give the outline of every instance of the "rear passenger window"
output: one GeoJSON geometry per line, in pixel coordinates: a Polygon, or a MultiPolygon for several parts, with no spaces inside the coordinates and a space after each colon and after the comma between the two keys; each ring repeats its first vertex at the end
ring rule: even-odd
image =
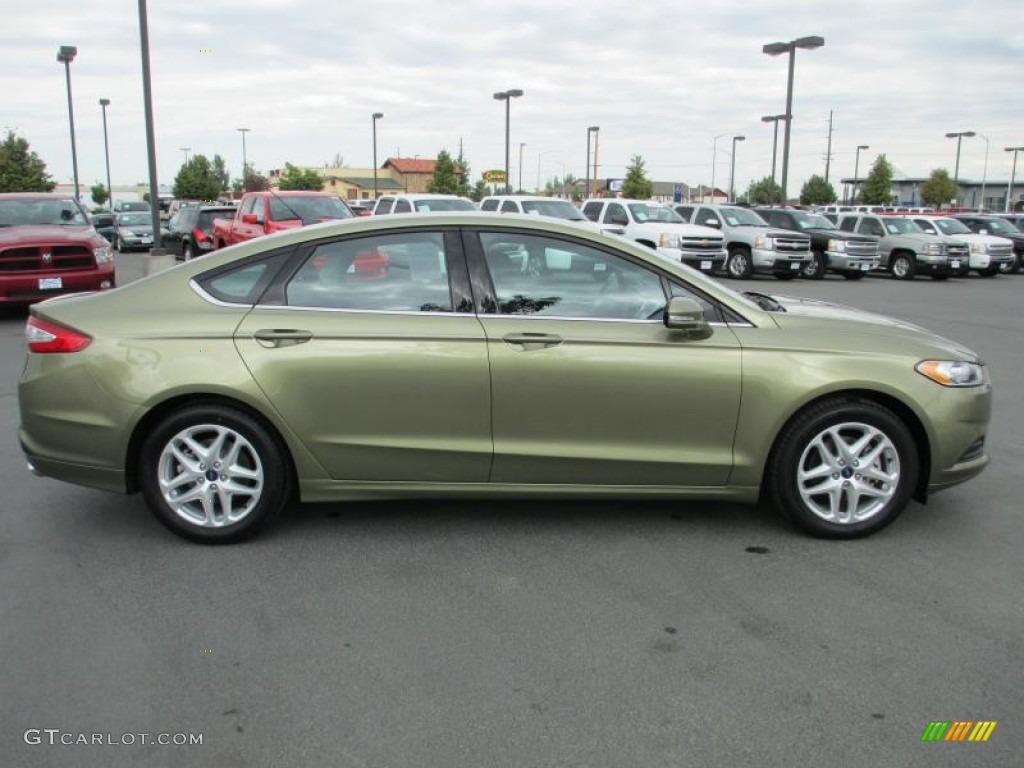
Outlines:
{"type": "Polygon", "coordinates": [[[392,213],[396,214],[403,213],[412,213],[412,207],[408,200],[402,199],[398,199],[395,203],[392,213]]]}
{"type": "Polygon", "coordinates": [[[484,201],[481,205],[481,211],[497,211],[498,207],[499,201],[495,199],[489,199],[484,201]]]}
{"type": "Polygon", "coordinates": [[[583,207],[582,212],[586,218],[593,222],[597,222],[603,205],[600,201],[597,201],[588,203],[583,207]]]}
{"type": "Polygon", "coordinates": [[[292,306],[374,311],[451,312],[452,308],[443,233],[415,233],[380,235],[343,240],[319,245],[286,286],[286,301],[292,306]]]}
{"type": "Polygon", "coordinates": [[[394,202],[394,198],[385,197],[380,198],[374,211],[375,215],[387,214],[391,213],[392,206],[394,202]]]}

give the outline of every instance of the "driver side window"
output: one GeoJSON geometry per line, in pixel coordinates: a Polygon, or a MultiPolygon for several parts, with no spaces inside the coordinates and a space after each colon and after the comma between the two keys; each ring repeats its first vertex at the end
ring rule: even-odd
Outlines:
{"type": "Polygon", "coordinates": [[[509,232],[495,233],[483,232],[479,237],[495,290],[499,314],[578,318],[633,320],[659,319],[667,304],[660,276],[642,266],[579,242],[544,236],[509,232]]]}

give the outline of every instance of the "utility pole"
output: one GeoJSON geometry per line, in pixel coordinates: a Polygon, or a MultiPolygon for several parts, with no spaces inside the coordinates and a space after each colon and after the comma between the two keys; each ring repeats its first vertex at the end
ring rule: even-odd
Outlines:
{"type": "Polygon", "coordinates": [[[829,122],[828,141],[827,148],[825,174],[825,180],[826,184],[829,182],[830,168],[833,125],[833,111],[830,109],[829,122]]]}

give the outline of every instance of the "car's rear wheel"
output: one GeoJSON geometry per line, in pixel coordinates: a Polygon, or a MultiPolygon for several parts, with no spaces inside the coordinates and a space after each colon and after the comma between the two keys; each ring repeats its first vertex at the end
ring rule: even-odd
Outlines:
{"type": "Polygon", "coordinates": [[[801,270],[801,274],[805,279],[820,280],[824,278],[826,273],[826,264],[824,254],[817,252],[812,252],[811,256],[811,260],[806,263],[801,270]]]}
{"type": "Polygon", "coordinates": [[[897,279],[910,280],[914,278],[916,270],[916,264],[915,257],[911,254],[902,253],[893,255],[890,267],[893,277],[897,279]]]}
{"type": "Polygon", "coordinates": [[[185,243],[183,249],[183,257],[185,261],[189,261],[194,258],[194,254],[190,243],[185,243]]]}
{"type": "Polygon", "coordinates": [[[890,524],[906,507],[917,483],[919,470],[918,452],[909,429],[892,411],[872,401],[833,399],[815,405],[798,414],[782,431],[770,460],[765,487],[775,508],[805,530],[817,536],[832,538],[853,538],[871,534],[890,524]]]}
{"type": "Polygon", "coordinates": [[[291,476],[286,449],[272,433],[254,418],[235,408],[219,404],[196,404],[173,412],[154,429],[143,445],[139,481],[144,497],[157,519],[176,534],[196,542],[210,544],[234,543],[250,537],[289,504],[291,496],[291,476]]]}
{"type": "Polygon", "coordinates": [[[728,276],[737,279],[746,279],[750,277],[752,273],[751,255],[749,249],[742,247],[736,247],[729,252],[726,267],[728,276]]]}

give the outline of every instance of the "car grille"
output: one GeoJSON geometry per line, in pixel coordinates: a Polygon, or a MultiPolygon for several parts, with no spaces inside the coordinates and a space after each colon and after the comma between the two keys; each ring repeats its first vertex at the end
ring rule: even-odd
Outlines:
{"type": "Polygon", "coordinates": [[[848,241],[846,245],[846,251],[848,255],[859,257],[877,257],[879,253],[879,248],[877,242],[865,241],[848,241]]]}
{"type": "Polygon", "coordinates": [[[968,256],[968,248],[966,244],[950,244],[948,247],[948,256],[951,258],[961,258],[966,259],[968,256]]]}
{"type": "Polygon", "coordinates": [[[775,246],[775,250],[779,252],[790,252],[797,253],[810,251],[810,240],[806,238],[774,237],[775,246]]]}
{"type": "Polygon", "coordinates": [[[88,247],[76,245],[65,245],[43,246],[21,246],[0,250],[0,272],[45,271],[63,271],[69,269],[84,269],[93,267],[95,263],[92,252],[88,247]]]}
{"type": "Polygon", "coordinates": [[[708,253],[721,252],[723,249],[723,240],[719,238],[683,237],[680,240],[680,250],[693,253],[708,253]]]}
{"type": "Polygon", "coordinates": [[[1004,245],[999,244],[989,245],[988,248],[988,252],[990,256],[999,257],[1009,259],[1012,254],[1012,245],[1008,243],[1004,245]]]}

